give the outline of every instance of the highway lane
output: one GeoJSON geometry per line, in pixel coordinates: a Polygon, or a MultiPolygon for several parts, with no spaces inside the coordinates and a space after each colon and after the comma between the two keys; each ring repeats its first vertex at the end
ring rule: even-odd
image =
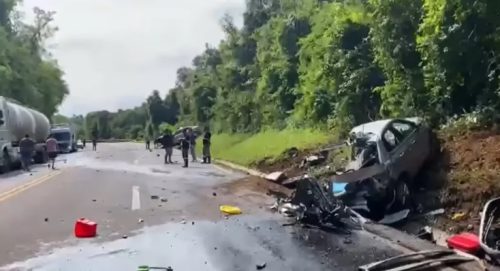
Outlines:
{"type": "MultiPolygon", "coordinates": [[[[181,168],[180,163],[173,165],[163,165],[162,150],[145,151],[142,144],[126,143],[100,144],[98,152],[86,151],[62,156],[68,163],[59,163],[59,170],[52,172],[41,165],[33,175],[25,174],[4,178],[0,182],[17,182],[18,186],[30,184],[26,189],[16,192],[0,201],[0,270],[134,270],[140,265],[171,266],[176,270],[255,270],[257,264],[266,263],[266,270],[352,270],[357,266],[402,253],[397,247],[365,232],[355,232],[348,236],[338,233],[327,233],[316,230],[282,226],[282,216],[269,212],[267,207],[275,201],[264,194],[243,190],[237,193],[227,190],[224,185],[245,176],[210,165],[195,163],[188,169],[181,168]],[[81,217],[92,219],[98,223],[98,237],[91,239],[77,239],[73,237],[74,221],[81,217]],[[220,204],[233,204],[241,207],[245,214],[227,218],[220,214],[218,208],[220,204]]],[[[5,185],[2,193],[13,189],[13,185],[5,185]]],[[[176,153],[174,159],[180,162],[180,154],[176,153]]]]}

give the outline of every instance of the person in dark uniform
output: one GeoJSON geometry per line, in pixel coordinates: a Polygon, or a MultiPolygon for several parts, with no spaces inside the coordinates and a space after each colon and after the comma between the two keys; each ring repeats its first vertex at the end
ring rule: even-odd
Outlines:
{"type": "Polygon", "coordinates": [[[82,146],[84,150],[86,146],[86,141],[85,137],[82,141],[82,145],[84,146],[82,146]]]}
{"type": "Polygon", "coordinates": [[[174,142],[174,139],[172,134],[170,130],[167,130],[164,135],[160,138],[159,142],[165,150],[165,158],[164,163],[166,164],[170,163],[172,164],[173,163],[172,158],[174,142]]]}
{"type": "Polygon", "coordinates": [[[182,155],[184,162],[184,163],[183,167],[186,168],[188,167],[189,153],[190,147],[190,136],[188,132],[188,129],[187,128],[183,130],[183,135],[180,139],[179,142],[181,149],[182,155]]]}
{"type": "Polygon", "coordinates": [[[203,163],[207,163],[210,164],[211,162],[210,143],[211,145],[211,134],[208,128],[206,128],[203,138],[203,163]]]}
{"type": "Polygon", "coordinates": [[[145,142],[146,146],[146,150],[151,150],[150,145],[150,139],[148,138],[146,138],[145,142]]]}
{"type": "Polygon", "coordinates": [[[92,140],[93,150],[94,151],[98,150],[97,149],[97,138],[94,137],[92,140]]]}

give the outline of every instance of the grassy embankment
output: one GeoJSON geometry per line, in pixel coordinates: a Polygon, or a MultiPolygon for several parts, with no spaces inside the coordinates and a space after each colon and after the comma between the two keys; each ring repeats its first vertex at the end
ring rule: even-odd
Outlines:
{"type": "MultiPolygon", "coordinates": [[[[290,148],[295,147],[300,150],[309,149],[328,143],[331,139],[331,135],[325,132],[307,129],[287,129],[282,131],[270,130],[254,134],[221,134],[213,135],[212,140],[212,155],[215,159],[219,159],[246,166],[252,166],[257,162],[267,158],[271,160],[278,158],[284,151],[290,148]]],[[[197,145],[198,151],[201,155],[201,140],[197,145]]]]}

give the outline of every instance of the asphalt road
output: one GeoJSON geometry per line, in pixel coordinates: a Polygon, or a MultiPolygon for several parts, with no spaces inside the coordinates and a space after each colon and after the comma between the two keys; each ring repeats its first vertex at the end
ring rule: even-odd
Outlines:
{"type": "Polygon", "coordinates": [[[0,270],[136,270],[139,265],[170,267],[176,270],[256,270],[256,265],[266,263],[265,270],[355,270],[358,266],[402,253],[395,246],[366,232],[355,231],[351,234],[331,233],[297,227],[285,227],[281,216],[270,212],[267,207],[275,200],[264,194],[243,189],[237,192],[229,191],[225,185],[245,176],[214,166],[195,163],[188,169],[181,168],[179,153],[175,154],[176,165],[163,165],[162,150],[146,151],[141,144],[127,143],[112,143],[98,145],[98,153],[88,150],[61,156],[57,164],[58,170],[52,171],[44,166],[37,166],[32,174],[15,172],[0,178],[0,270]],[[83,217],[98,222],[98,237],[90,239],[78,239],[73,236],[75,220],[83,217]],[[233,204],[242,208],[243,215],[224,217],[219,211],[220,204],[233,204]]]}

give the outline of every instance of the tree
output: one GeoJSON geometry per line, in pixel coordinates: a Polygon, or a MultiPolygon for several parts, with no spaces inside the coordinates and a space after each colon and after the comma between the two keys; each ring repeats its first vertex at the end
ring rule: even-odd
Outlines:
{"type": "Polygon", "coordinates": [[[158,127],[159,124],[166,121],[167,115],[168,113],[164,103],[160,95],[158,90],[154,90],[151,95],[147,98],[147,103],[148,113],[149,119],[154,127],[158,127]]]}
{"type": "Polygon", "coordinates": [[[45,41],[53,36],[57,29],[52,23],[54,13],[37,8],[34,9],[35,15],[34,25],[24,24],[19,18],[13,16],[13,10],[18,1],[12,0],[0,0],[0,95],[14,99],[23,104],[41,111],[50,118],[54,115],[65,96],[69,94],[68,88],[63,78],[63,73],[54,60],[46,53],[44,45],[45,41]]]}
{"type": "MultiPolygon", "coordinates": [[[[220,22],[225,35],[224,39],[216,46],[206,45],[203,51],[193,58],[191,66],[178,68],[175,86],[162,101],[157,90],[152,93],[144,106],[147,115],[142,122],[128,121],[124,112],[115,113],[113,127],[133,127],[133,135],[138,135],[137,125],[141,125],[143,132],[161,125],[209,125],[214,132],[254,132],[269,128],[283,128],[290,126],[332,128],[344,133],[354,125],[380,118],[418,116],[425,117],[435,124],[441,123],[451,116],[471,111],[499,112],[500,108],[500,1],[493,0],[248,0],[241,29],[237,27],[230,16],[225,15],[220,22]]],[[[30,68],[35,61],[26,47],[11,46],[8,32],[0,36],[0,45],[16,57],[0,63],[10,63],[0,67],[0,80],[9,81],[9,86],[0,86],[1,91],[33,104],[42,96],[35,91],[36,80],[17,80],[13,68],[25,75],[32,74],[30,68]]],[[[54,82],[58,93],[62,93],[63,86],[54,82]]],[[[49,113],[55,101],[44,111],[49,113]]]]}

